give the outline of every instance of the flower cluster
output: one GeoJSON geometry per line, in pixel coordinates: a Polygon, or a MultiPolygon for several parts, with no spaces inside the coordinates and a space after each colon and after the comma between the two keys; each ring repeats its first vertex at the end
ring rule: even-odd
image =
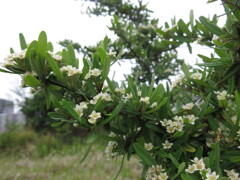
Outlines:
{"type": "Polygon", "coordinates": [[[81,71],[78,69],[77,69],[74,67],[70,65],[66,66],[64,66],[60,68],[61,73],[62,72],[65,72],[66,71],[68,76],[72,76],[76,74],[80,74],[83,72],[81,71]]]}
{"type": "Polygon", "coordinates": [[[101,74],[101,70],[97,68],[95,68],[91,70],[86,74],[85,79],[89,79],[91,76],[95,76],[96,77],[100,75],[101,74]]]}
{"type": "Polygon", "coordinates": [[[103,100],[107,101],[111,101],[112,100],[111,95],[105,92],[105,93],[100,92],[100,93],[93,97],[92,101],[91,99],[90,102],[92,104],[96,104],[99,99],[101,98],[103,100]]]}
{"type": "Polygon", "coordinates": [[[233,95],[227,94],[229,93],[225,90],[221,91],[215,91],[213,92],[217,95],[217,99],[220,101],[221,100],[226,100],[226,97],[233,97],[233,95]]]}
{"type": "Polygon", "coordinates": [[[190,78],[196,80],[201,80],[202,78],[202,74],[200,73],[194,73],[190,75],[190,78]]]}
{"type": "Polygon", "coordinates": [[[172,89],[173,88],[177,86],[177,84],[181,84],[183,80],[185,77],[185,75],[184,74],[180,74],[180,76],[179,74],[177,78],[174,82],[173,80],[171,87],[172,85],[172,89]]]}
{"type": "Polygon", "coordinates": [[[184,126],[185,126],[184,123],[184,119],[186,119],[189,123],[193,125],[194,123],[195,125],[195,120],[198,118],[194,116],[196,115],[191,114],[193,115],[176,116],[173,117],[173,120],[169,120],[165,119],[162,121],[160,121],[161,125],[164,127],[166,127],[166,131],[169,133],[174,133],[176,131],[182,131],[184,126]]]}
{"type": "Polygon", "coordinates": [[[86,102],[81,102],[81,103],[76,105],[74,110],[77,112],[80,117],[84,116],[83,115],[83,110],[89,108],[87,107],[88,103],[86,102]]]}
{"type": "Polygon", "coordinates": [[[188,103],[182,106],[183,109],[186,110],[191,110],[193,108],[194,104],[191,102],[192,103],[188,103]]]}
{"type": "Polygon", "coordinates": [[[119,154],[117,152],[113,152],[113,149],[119,144],[115,141],[110,141],[109,140],[108,145],[105,150],[106,155],[108,160],[110,160],[112,158],[117,156],[119,154]]]}
{"type": "Polygon", "coordinates": [[[231,180],[240,180],[239,173],[237,173],[233,170],[226,170],[224,171],[228,174],[227,175],[230,179],[231,180]]]}
{"type": "Polygon", "coordinates": [[[101,118],[101,113],[95,111],[91,111],[93,112],[89,115],[90,119],[89,117],[88,122],[92,124],[96,124],[97,120],[97,119],[101,118]]]}
{"type": "Polygon", "coordinates": [[[140,98],[140,102],[142,102],[146,104],[147,104],[151,103],[149,101],[150,97],[146,96],[147,97],[142,97],[140,98]]]}
{"type": "Polygon", "coordinates": [[[146,175],[146,180],[167,180],[168,178],[167,172],[166,174],[164,167],[163,169],[162,165],[157,165],[155,166],[149,167],[146,175]]]}
{"type": "Polygon", "coordinates": [[[62,56],[61,56],[50,51],[47,52],[52,56],[52,58],[59,62],[63,61],[62,60],[62,56]]]}
{"type": "Polygon", "coordinates": [[[5,58],[4,59],[4,63],[1,65],[4,67],[11,66],[15,64],[14,60],[20,59],[21,60],[25,58],[26,50],[22,50],[21,52],[17,52],[12,54],[10,54],[5,58]]]}

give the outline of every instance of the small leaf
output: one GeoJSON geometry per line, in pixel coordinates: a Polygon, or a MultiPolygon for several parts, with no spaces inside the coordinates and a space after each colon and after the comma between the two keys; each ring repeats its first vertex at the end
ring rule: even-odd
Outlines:
{"type": "Polygon", "coordinates": [[[178,168],[180,164],[179,163],[175,157],[170,153],[168,157],[170,160],[171,158],[172,163],[174,164],[176,168],[178,168]]]}
{"type": "Polygon", "coordinates": [[[56,76],[61,82],[65,84],[65,79],[60,70],[57,64],[50,54],[47,53],[46,58],[47,56],[47,60],[52,70],[56,76]]]}
{"type": "Polygon", "coordinates": [[[49,111],[48,116],[53,119],[58,120],[64,119],[64,117],[60,114],[56,112],[50,112],[49,111]]]}
{"type": "Polygon", "coordinates": [[[23,34],[21,32],[19,35],[20,43],[20,45],[22,50],[27,49],[27,45],[23,34]]]}
{"type": "Polygon", "coordinates": [[[135,143],[134,142],[133,147],[138,156],[142,159],[144,163],[148,165],[148,166],[157,165],[157,163],[153,157],[151,155],[144,147],[137,143],[135,143]]]}
{"type": "Polygon", "coordinates": [[[27,85],[31,87],[36,88],[41,85],[40,81],[30,74],[26,74],[28,75],[24,75],[24,81],[27,85]]]}
{"type": "Polygon", "coordinates": [[[113,111],[110,116],[111,117],[109,117],[106,119],[105,119],[98,124],[98,126],[102,126],[106,124],[112,120],[112,119],[116,117],[123,107],[125,103],[123,102],[125,101],[121,101],[118,105],[113,111]]]}
{"type": "Polygon", "coordinates": [[[224,34],[225,34],[217,25],[209,21],[206,17],[202,16],[201,15],[199,19],[200,21],[204,26],[206,28],[211,32],[214,34],[218,35],[219,36],[223,35],[224,34]]]}

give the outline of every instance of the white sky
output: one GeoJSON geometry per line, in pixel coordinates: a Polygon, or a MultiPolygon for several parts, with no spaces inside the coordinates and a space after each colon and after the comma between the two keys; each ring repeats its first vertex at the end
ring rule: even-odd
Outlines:
{"type": "MultiPolygon", "coordinates": [[[[81,13],[82,1],[68,0],[0,0],[0,62],[3,62],[4,57],[9,53],[9,48],[13,47],[15,51],[20,51],[18,36],[20,32],[24,34],[28,44],[29,42],[38,38],[39,33],[43,30],[48,34],[48,40],[54,43],[55,51],[60,50],[60,46],[57,46],[56,41],[67,39],[71,39],[75,42],[86,45],[93,45],[97,42],[103,39],[105,35],[113,35],[107,30],[107,25],[110,25],[110,17],[98,17],[92,16],[91,18],[87,15],[81,13]]],[[[207,0],[149,0],[148,8],[154,11],[153,16],[159,18],[161,24],[166,21],[170,22],[170,19],[175,15],[179,19],[181,18],[187,22],[189,19],[189,13],[192,8],[195,14],[195,19],[202,15],[206,16],[216,14],[223,14],[223,9],[218,3],[206,4],[207,0]]],[[[14,100],[14,94],[9,90],[15,88],[20,85],[19,79],[15,77],[17,76],[0,73],[0,80],[1,84],[0,93],[0,98],[5,98],[14,100]]],[[[190,62],[196,60],[196,54],[200,52],[204,54],[205,49],[193,49],[194,52],[191,56],[185,48],[180,53],[180,55],[190,62]]],[[[117,66],[115,69],[118,79],[123,79],[122,72],[117,66]]],[[[131,68],[129,64],[126,64],[123,71],[129,73],[131,68]]],[[[223,24],[224,17],[221,20],[221,24],[223,24]]],[[[85,6],[89,4],[89,2],[85,2],[85,6]]]]}

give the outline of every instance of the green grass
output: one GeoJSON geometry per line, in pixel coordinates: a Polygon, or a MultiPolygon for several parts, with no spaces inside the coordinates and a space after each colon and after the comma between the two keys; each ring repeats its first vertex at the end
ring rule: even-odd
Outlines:
{"type": "MultiPolygon", "coordinates": [[[[1,180],[56,180],[95,180],[93,179],[102,180],[110,180],[114,178],[117,173],[121,163],[121,158],[114,160],[107,160],[104,151],[106,143],[100,142],[94,145],[86,160],[82,164],[80,162],[87,148],[87,145],[81,144],[78,139],[74,139],[71,144],[65,144],[51,135],[39,135],[32,131],[27,130],[7,137],[7,135],[0,135],[0,174],[1,180]],[[7,144],[6,138],[8,142],[7,144]]],[[[130,162],[125,161],[123,168],[117,180],[136,180],[140,179],[142,167],[138,160],[133,158],[130,162]]]]}

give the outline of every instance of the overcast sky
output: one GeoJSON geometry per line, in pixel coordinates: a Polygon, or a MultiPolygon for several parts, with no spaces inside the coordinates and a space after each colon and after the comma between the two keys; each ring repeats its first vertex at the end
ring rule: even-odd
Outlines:
{"type": "MultiPolygon", "coordinates": [[[[9,48],[13,47],[15,51],[20,51],[18,36],[20,32],[24,34],[28,44],[33,40],[37,39],[39,33],[43,30],[47,33],[48,39],[56,45],[59,40],[70,39],[81,44],[88,45],[93,45],[97,42],[103,39],[105,35],[111,35],[107,29],[107,25],[110,25],[110,17],[96,17],[92,16],[91,19],[88,15],[80,13],[85,9],[80,7],[82,7],[82,1],[68,0],[0,0],[0,21],[1,25],[0,32],[0,62],[3,62],[4,57],[9,53],[9,48]]],[[[148,8],[154,11],[153,16],[160,19],[160,24],[166,21],[170,22],[170,19],[175,15],[177,19],[181,18],[187,22],[189,19],[189,13],[192,8],[194,10],[195,18],[197,18],[201,15],[207,16],[211,16],[216,13],[217,15],[223,14],[223,9],[218,3],[206,4],[207,0],[149,0],[148,8]]],[[[16,76],[0,73],[0,80],[1,84],[0,93],[0,98],[14,99],[14,95],[9,91],[19,86],[19,80],[17,80],[16,76]]],[[[197,53],[205,51],[205,49],[199,49],[194,51],[193,55],[189,55],[187,50],[183,49],[180,53],[180,56],[184,57],[189,61],[195,61],[197,53]]],[[[130,72],[130,67],[127,63],[125,67],[125,72],[130,72]]],[[[122,79],[121,71],[118,71],[118,79],[122,79]]],[[[56,46],[55,51],[60,50],[60,46],[56,46]]],[[[223,24],[224,18],[220,18],[221,24],[223,24]]],[[[85,2],[86,7],[90,2],[85,2]]]]}

